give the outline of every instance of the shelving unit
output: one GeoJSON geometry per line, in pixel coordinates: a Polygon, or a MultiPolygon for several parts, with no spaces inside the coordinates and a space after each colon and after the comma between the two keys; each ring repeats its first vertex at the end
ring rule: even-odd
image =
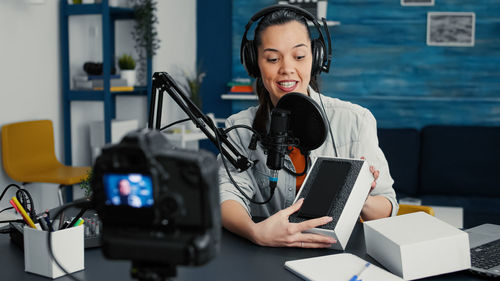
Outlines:
{"type": "MultiPolygon", "coordinates": [[[[132,8],[110,7],[107,0],[102,0],[101,3],[93,4],[68,4],[68,0],[60,0],[60,30],[62,87],[63,106],[64,140],[64,155],[66,165],[71,165],[72,161],[71,118],[71,102],[82,101],[102,101],[104,104],[105,139],[108,144],[111,139],[111,121],[116,115],[116,109],[115,104],[117,95],[147,96],[149,105],[151,89],[151,81],[149,78],[147,86],[139,87],[134,87],[134,91],[120,92],[110,92],[110,78],[112,65],[114,64],[115,50],[115,22],[118,20],[134,20],[134,13],[132,8]],[[101,15],[102,21],[102,49],[104,90],[71,90],[70,85],[69,32],[69,17],[80,15],[101,15]]],[[[152,77],[152,57],[147,57],[147,77],[152,77]]]]}

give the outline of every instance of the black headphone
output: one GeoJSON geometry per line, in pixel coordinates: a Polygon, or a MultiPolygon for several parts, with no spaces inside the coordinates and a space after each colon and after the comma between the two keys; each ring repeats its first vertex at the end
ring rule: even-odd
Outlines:
{"type": "Polygon", "coordinates": [[[250,76],[257,79],[260,75],[260,71],[257,60],[258,54],[253,40],[247,40],[247,34],[252,24],[267,15],[275,11],[285,9],[290,10],[302,16],[313,23],[317,30],[320,38],[311,39],[311,45],[313,60],[312,65],[311,76],[314,76],[323,72],[329,72],[332,55],[331,40],[326,21],[324,18],[322,19],[324,32],[326,34],[328,41],[328,53],[326,56],[326,44],[320,24],[312,14],[301,8],[295,6],[284,4],[277,4],[263,9],[255,14],[246,25],[241,44],[240,53],[241,62],[250,76]]]}

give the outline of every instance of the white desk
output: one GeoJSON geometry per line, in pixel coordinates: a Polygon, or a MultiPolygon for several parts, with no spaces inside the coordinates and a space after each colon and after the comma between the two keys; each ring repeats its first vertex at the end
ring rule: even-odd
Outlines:
{"type": "Polygon", "coordinates": [[[208,139],[205,135],[200,129],[196,128],[190,129],[183,125],[166,132],[165,133],[167,139],[173,143],[177,147],[190,149],[197,150],[199,149],[198,140],[208,139]]]}
{"type": "Polygon", "coordinates": [[[461,207],[457,207],[437,206],[429,206],[432,207],[435,213],[435,217],[436,217],[445,222],[455,227],[460,229],[463,228],[463,208],[461,207]]]}

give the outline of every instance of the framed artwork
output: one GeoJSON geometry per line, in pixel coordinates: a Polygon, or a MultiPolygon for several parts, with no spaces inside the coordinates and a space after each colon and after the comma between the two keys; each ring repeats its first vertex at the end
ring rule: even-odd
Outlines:
{"type": "Polygon", "coordinates": [[[469,47],[474,46],[475,40],[475,13],[471,12],[428,12],[427,17],[427,45],[432,46],[454,46],[458,47],[463,46],[469,47]]]}
{"type": "Polygon", "coordinates": [[[401,0],[401,6],[434,6],[434,0],[401,0]]]}

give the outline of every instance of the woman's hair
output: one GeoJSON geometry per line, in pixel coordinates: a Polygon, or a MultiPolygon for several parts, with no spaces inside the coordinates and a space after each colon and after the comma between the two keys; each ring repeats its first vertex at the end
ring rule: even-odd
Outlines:
{"type": "MultiPolygon", "coordinates": [[[[262,43],[261,33],[270,26],[281,25],[294,21],[301,23],[305,26],[309,36],[310,37],[309,29],[307,27],[307,22],[304,16],[301,15],[290,9],[280,9],[265,16],[260,20],[254,31],[254,50],[257,50],[262,43]]],[[[256,91],[259,101],[259,105],[252,127],[264,136],[266,130],[266,125],[270,111],[273,107],[270,97],[270,95],[264,85],[261,77],[256,77],[256,91]]],[[[317,81],[317,77],[313,76],[310,80],[310,85],[315,91],[319,91],[317,81]]]]}

